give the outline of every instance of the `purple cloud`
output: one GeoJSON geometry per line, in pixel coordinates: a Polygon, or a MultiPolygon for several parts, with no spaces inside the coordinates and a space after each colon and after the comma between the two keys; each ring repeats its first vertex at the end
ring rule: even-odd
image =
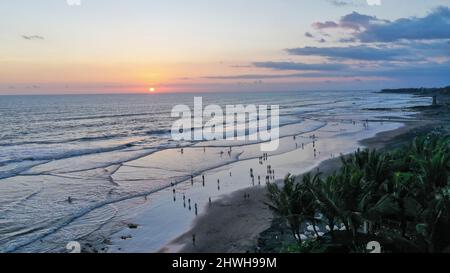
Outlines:
{"type": "Polygon", "coordinates": [[[390,60],[396,60],[403,59],[408,56],[409,51],[403,48],[386,48],[388,47],[380,48],[362,45],[357,46],[339,47],[310,47],[296,48],[286,49],[287,52],[292,55],[309,56],[319,56],[326,57],[334,59],[348,59],[369,61],[390,60]]]}
{"type": "Polygon", "coordinates": [[[450,9],[447,7],[439,7],[424,17],[419,17],[401,18],[394,21],[384,20],[378,18],[374,16],[366,15],[355,12],[343,16],[338,22],[330,21],[313,23],[313,28],[321,30],[335,28],[349,29],[354,31],[352,38],[345,38],[351,41],[358,41],[366,43],[381,42],[394,42],[402,40],[427,40],[450,39],[450,9]]]}
{"type": "Polygon", "coordinates": [[[280,70],[303,71],[331,71],[335,70],[346,69],[347,65],[343,64],[335,63],[310,64],[294,62],[254,62],[253,65],[260,68],[267,68],[276,70],[280,70]]]}
{"type": "Polygon", "coordinates": [[[328,21],[324,22],[317,22],[313,24],[313,27],[316,29],[321,29],[334,28],[338,28],[339,26],[340,25],[335,22],[331,21],[328,21]]]}
{"type": "Polygon", "coordinates": [[[401,40],[427,40],[450,39],[450,9],[447,7],[439,7],[425,17],[420,18],[416,17],[408,18],[402,18],[395,21],[389,22],[382,24],[371,24],[367,25],[365,30],[357,34],[356,37],[362,42],[393,42],[401,40]]]}
{"type": "Polygon", "coordinates": [[[316,29],[340,28],[353,29],[351,30],[359,31],[363,28],[367,27],[371,24],[375,22],[386,22],[381,20],[376,17],[362,14],[355,12],[344,16],[337,22],[332,21],[320,22],[315,22],[312,26],[316,29]]]}

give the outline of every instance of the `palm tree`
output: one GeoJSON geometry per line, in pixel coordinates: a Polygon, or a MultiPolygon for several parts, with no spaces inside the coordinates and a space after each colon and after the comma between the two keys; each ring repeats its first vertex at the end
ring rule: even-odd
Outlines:
{"type": "Polygon", "coordinates": [[[295,182],[295,178],[289,174],[284,178],[284,186],[280,189],[277,184],[273,183],[267,183],[267,189],[268,193],[267,195],[270,201],[271,202],[266,204],[279,216],[286,219],[293,235],[301,243],[300,228],[303,221],[304,212],[304,208],[300,202],[301,189],[299,184],[295,182]]]}
{"type": "Polygon", "coordinates": [[[389,152],[379,152],[375,150],[359,150],[350,156],[341,158],[342,166],[339,171],[322,180],[319,174],[312,176],[308,174],[303,176],[302,183],[295,183],[294,178],[288,175],[282,188],[274,184],[268,184],[268,195],[271,201],[270,208],[287,220],[294,236],[301,242],[300,229],[304,221],[311,221],[315,227],[317,213],[323,214],[325,222],[330,226],[330,236],[334,239],[333,227],[341,222],[353,236],[353,240],[345,244],[358,246],[358,235],[363,224],[368,227],[367,233],[394,245],[402,245],[399,249],[416,252],[429,252],[450,251],[450,185],[449,181],[450,163],[450,136],[444,137],[432,135],[425,137],[418,137],[408,146],[389,152]]]}
{"type": "Polygon", "coordinates": [[[325,181],[321,181],[321,183],[317,184],[313,187],[310,187],[310,190],[316,200],[317,208],[325,217],[325,220],[330,228],[330,234],[333,239],[334,235],[334,226],[338,223],[338,219],[342,217],[343,213],[341,209],[342,200],[342,196],[341,185],[337,182],[336,175],[329,175],[325,181]]]}

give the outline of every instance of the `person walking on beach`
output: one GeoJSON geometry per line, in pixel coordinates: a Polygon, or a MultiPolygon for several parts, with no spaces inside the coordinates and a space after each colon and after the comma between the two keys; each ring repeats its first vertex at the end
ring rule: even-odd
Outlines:
{"type": "Polygon", "coordinates": [[[211,208],[212,202],[211,197],[209,197],[209,205],[211,208]]]}
{"type": "Polygon", "coordinates": [[[196,244],[196,235],[194,234],[192,234],[192,238],[193,246],[197,245],[196,244]]]}
{"type": "Polygon", "coordinates": [[[181,148],[181,154],[184,154],[184,150],[185,149],[181,148]]]}

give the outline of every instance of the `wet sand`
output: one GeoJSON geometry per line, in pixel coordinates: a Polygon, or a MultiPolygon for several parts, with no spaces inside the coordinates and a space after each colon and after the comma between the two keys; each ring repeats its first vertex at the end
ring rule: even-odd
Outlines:
{"type": "MultiPolygon", "coordinates": [[[[195,221],[193,228],[173,241],[160,251],[162,252],[197,253],[236,253],[255,252],[260,251],[257,242],[260,234],[270,228],[274,219],[273,214],[264,203],[268,201],[265,187],[244,189],[229,195],[213,203],[204,215],[195,221]],[[245,192],[250,195],[250,199],[244,199],[245,192]],[[193,235],[195,235],[195,245],[193,241],[193,235]]],[[[393,130],[379,133],[374,137],[362,140],[360,143],[366,147],[381,149],[388,146],[396,146],[410,139],[417,131],[428,130],[437,123],[431,121],[429,122],[408,122],[400,128],[393,130]]],[[[322,162],[319,166],[319,170],[325,176],[338,169],[341,163],[339,157],[322,162]]],[[[298,175],[297,180],[301,180],[301,175],[298,175]]],[[[280,178],[276,183],[283,183],[280,178]]]]}
{"type": "MultiPolygon", "coordinates": [[[[204,215],[195,221],[193,228],[170,243],[159,251],[171,253],[175,252],[182,253],[235,253],[258,252],[257,241],[260,234],[271,226],[273,219],[273,214],[265,203],[268,202],[265,187],[258,187],[241,190],[224,197],[213,203],[204,215]],[[249,194],[249,198],[245,199],[244,194],[249,194]],[[193,242],[193,235],[195,235],[195,245],[193,242]]],[[[340,159],[337,158],[328,160],[319,165],[319,168],[325,175],[337,169],[340,164],[340,159]]],[[[282,183],[281,178],[275,183],[282,183]]],[[[301,175],[296,177],[301,180],[301,175]]]]}

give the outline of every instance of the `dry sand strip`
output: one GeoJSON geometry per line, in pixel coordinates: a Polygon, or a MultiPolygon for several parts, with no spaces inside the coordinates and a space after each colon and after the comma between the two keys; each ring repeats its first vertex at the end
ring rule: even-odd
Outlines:
{"type": "Polygon", "coordinates": [[[232,194],[212,203],[206,214],[197,219],[192,230],[187,232],[176,239],[160,252],[201,253],[244,253],[248,251],[253,251],[258,237],[260,233],[269,228],[272,220],[272,213],[264,203],[266,200],[264,188],[250,188],[235,192],[232,194]],[[249,194],[250,198],[244,198],[245,194],[249,194]],[[193,243],[193,235],[195,235],[195,246],[193,243]]]}

